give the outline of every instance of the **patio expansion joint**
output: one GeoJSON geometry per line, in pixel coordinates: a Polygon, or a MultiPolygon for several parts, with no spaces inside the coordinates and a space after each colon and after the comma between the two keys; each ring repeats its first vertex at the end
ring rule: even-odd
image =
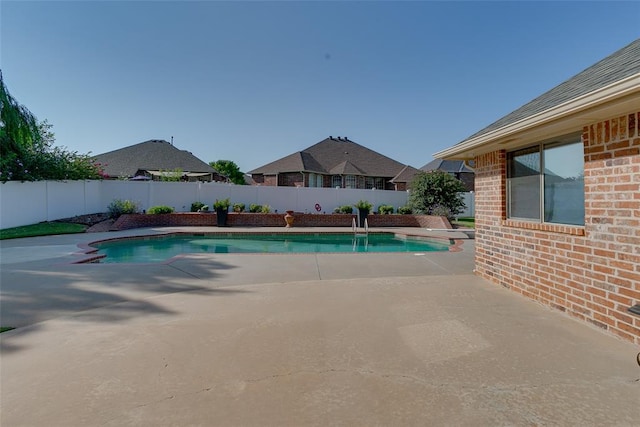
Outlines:
{"type": "Polygon", "coordinates": [[[204,278],[198,276],[185,270],[174,265],[172,264],[174,263],[167,263],[166,265],[170,267],[193,278],[200,280],[204,280],[204,278]]]}
{"type": "MultiPolygon", "coordinates": [[[[595,383],[588,381],[569,381],[534,383],[526,383],[506,385],[471,384],[467,381],[463,382],[431,382],[427,379],[414,376],[396,373],[383,373],[372,370],[330,368],[322,370],[300,370],[284,373],[265,376],[258,378],[239,380],[240,383],[254,384],[302,375],[323,375],[340,374],[376,377],[383,379],[392,379],[408,381],[434,389],[457,394],[463,397],[467,395],[477,395],[477,393],[488,393],[492,395],[501,395],[515,393],[524,393],[537,390],[558,387],[570,387],[576,389],[584,387],[589,388],[606,383],[622,385],[621,380],[607,380],[595,383]]],[[[138,404],[133,408],[140,408],[162,403],[169,400],[188,397],[210,392],[219,388],[224,389],[228,381],[222,381],[221,383],[201,388],[196,391],[172,394],[149,402],[138,404]]]]}

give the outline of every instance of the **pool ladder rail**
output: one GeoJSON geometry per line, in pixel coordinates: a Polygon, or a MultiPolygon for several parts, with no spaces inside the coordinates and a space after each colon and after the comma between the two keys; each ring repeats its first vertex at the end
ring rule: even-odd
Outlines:
{"type": "Polygon", "coordinates": [[[364,220],[364,232],[359,232],[355,218],[353,218],[352,223],[352,230],[354,234],[353,239],[353,251],[356,252],[358,247],[363,244],[365,251],[366,251],[368,247],[368,230],[369,232],[368,222],[366,218],[364,220]],[[364,237],[364,239],[361,238],[364,237]]]}
{"type": "Polygon", "coordinates": [[[359,234],[368,236],[369,229],[368,224],[367,218],[364,219],[364,232],[359,232],[357,227],[356,218],[352,218],[352,230],[355,236],[359,234]]]}

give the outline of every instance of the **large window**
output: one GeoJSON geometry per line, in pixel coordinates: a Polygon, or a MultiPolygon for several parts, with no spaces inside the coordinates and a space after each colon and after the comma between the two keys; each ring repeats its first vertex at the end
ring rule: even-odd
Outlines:
{"type": "Polygon", "coordinates": [[[308,183],[308,187],[319,187],[319,188],[323,187],[323,175],[319,174],[309,173],[308,178],[309,176],[308,183]]]}
{"type": "Polygon", "coordinates": [[[353,188],[353,189],[357,187],[356,182],[356,176],[352,175],[348,175],[346,176],[345,177],[345,188],[353,188]]]}
{"type": "Polygon", "coordinates": [[[375,187],[375,182],[373,177],[366,177],[365,180],[365,189],[371,189],[375,187]]]}
{"type": "Polygon", "coordinates": [[[583,145],[579,137],[572,137],[567,141],[544,144],[509,153],[507,160],[507,201],[508,217],[516,219],[522,219],[543,222],[577,225],[584,225],[584,160],[583,145]]]}

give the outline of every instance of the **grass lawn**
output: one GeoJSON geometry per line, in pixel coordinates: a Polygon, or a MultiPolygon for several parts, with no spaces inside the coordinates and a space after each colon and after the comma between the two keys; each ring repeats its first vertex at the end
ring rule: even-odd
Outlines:
{"type": "Polygon", "coordinates": [[[475,228],[475,218],[471,217],[462,217],[457,219],[457,220],[452,222],[453,225],[461,226],[462,227],[475,228]]]}
{"type": "Polygon", "coordinates": [[[40,236],[49,235],[64,234],[83,233],[88,228],[86,225],[69,223],[47,222],[5,229],[0,229],[0,240],[16,238],[40,236]]]}

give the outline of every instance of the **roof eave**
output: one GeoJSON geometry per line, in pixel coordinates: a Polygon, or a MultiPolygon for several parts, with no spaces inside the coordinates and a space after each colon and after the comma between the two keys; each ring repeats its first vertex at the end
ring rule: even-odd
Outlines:
{"type": "Polygon", "coordinates": [[[547,132],[547,138],[581,130],[585,125],[626,113],[635,108],[640,108],[640,72],[631,76],[557,106],[503,127],[462,142],[452,147],[433,154],[435,158],[454,160],[469,160],[480,154],[500,149],[509,149],[519,145],[530,143],[544,137],[545,129],[554,133],[547,132]]]}

